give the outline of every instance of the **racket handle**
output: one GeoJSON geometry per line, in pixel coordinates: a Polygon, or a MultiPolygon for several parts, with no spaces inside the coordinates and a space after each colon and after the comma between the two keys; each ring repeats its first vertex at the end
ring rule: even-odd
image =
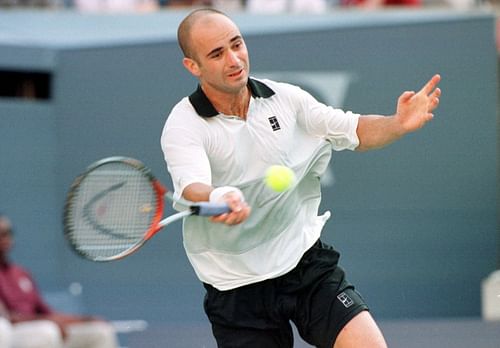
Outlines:
{"type": "Polygon", "coordinates": [[[195,215],[204,216],[213,216],[222,214],[230,212],[231,210],[227,204],[223,203],[222,203],[199,202],[194,205],[191,206],[191,210],[195,215]]]}

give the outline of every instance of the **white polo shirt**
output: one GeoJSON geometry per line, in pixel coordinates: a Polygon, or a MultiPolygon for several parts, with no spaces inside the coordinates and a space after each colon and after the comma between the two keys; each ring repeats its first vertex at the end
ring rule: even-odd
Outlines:
{"type": "Polygon", "coordinates": [[[210,222],[207,218],[193,216],[185,219],[183,227],[184,246],[188,257],[199,279],[222,291],[280,276],[292,270],[298,263],[302,256],[319,238],[323,226],[330,214],[317,215],[321,197],[319,178],[327,168],[332,150],[354,149],[360,144],[356,132],[359,115],[332,108],[318,102],[308,93],[298,87],[269,80],[259,80],[250,78],[248,84],[252,93],[246,120],[217,112],[199,86],[191,96],[184,98],[174,107],[167,120],[161,138],[161,144],[176,193],[179,197],[187,185],[194,183],[202,183],[216,187],[229,185],[240,188],[252,209],[249,219],[240,225],[231,226],[210,222]],[[263,178],[268,167],[277,164],[287,166],[294,170],[297,180],[292,188],[282,193],[274,192],[265,186],[263,178]]]}

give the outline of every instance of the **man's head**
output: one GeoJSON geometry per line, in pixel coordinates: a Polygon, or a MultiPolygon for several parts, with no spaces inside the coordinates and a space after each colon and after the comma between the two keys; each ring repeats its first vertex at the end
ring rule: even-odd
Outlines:
{"type": "Polygon", "coordinates": [[[190,13],[180,24],[178,30],[178,42],[184,54],[183,63],[187,70],[200,80],[203,87],[210,88],[226,93],[236,93],[246,86],[249,70],[249,63],[248,54],[245,43],[239,30],[235,23],[222,12],[211,9],[199,9],[190,13]]]}
{"type": "Polygon", "coordinates": [[[185,57],[194,59],[193,49],[191,41],[191,32],[194,25],[196,23],[202,18],[207,16],[216,14],[228,17],[224,13],[215,9],[207,8],[198,9],[191,12],[187,15],[179,25],[178,29],[177,34],[178,43],[185,57]]]}
{"type": "Polygon", "coordinates": [[[11,248],[13,243],[12,232],[12,225],[8,217],[0,214],[0,259],[5,259],[11,248]]]}

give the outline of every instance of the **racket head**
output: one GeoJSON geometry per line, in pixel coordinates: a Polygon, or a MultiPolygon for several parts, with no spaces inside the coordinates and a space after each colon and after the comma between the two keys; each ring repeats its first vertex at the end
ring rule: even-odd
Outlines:
{"type": "Polygon", "coordinates": [[[71,247],[78,255],[93,261],[109,261],[122,258],[134,252],[156,233],[161,229],[160,222],[163,214],[164,204],[164,196],[167,191],[144,164],[138,160],[126,157],[115,156],[100,160],[92,164],[80,175],[73,182],[67,195],[63,216],[64,234],[71,247]]]}

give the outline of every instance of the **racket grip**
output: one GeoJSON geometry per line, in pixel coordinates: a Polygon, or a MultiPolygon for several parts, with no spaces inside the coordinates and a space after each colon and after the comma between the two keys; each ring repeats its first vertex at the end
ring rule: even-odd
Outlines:
{"type": "Polygon", "coordinates": [[[213,216],[222,214],[230,212],[231,210],[227,204],[223,203],[200,202],[190,207],[192,208],[191,209],[195,215],[204,216],[213,216]]]}

